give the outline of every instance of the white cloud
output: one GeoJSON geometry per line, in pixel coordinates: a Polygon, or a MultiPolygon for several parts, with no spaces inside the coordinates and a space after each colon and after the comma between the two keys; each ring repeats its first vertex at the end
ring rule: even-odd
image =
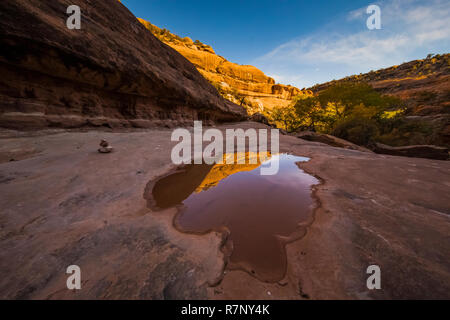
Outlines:
{"type": "Polygon", "coordinates": [[[351,21],[355,20],[359,20],[365,18],[366,8],[359,8],[361,9],[354,10],[349,13],[347,17],[347,20],[351,21]]]}
{"type": "Polygon", "coordinates": [[[381,8],[382,30],[369,30],[364,26],[368,16],[365,12],[366,8],[361,8],[351,12],[341,21],[335,21],[331,27],[300,39],[294,39],[278,47],[255,61],[255,65],[275,72],[280,80],[296,78],[295,84],[300,86],[313,84],[308,79],[321,82],[330,80],[334,77],[339,77],[389,66],[417,58],[424,57],[428,53],[438,53],[437,50],[449,51],[450,41],[450,1],[446,0],[395,0],[388,2],[382,1],[377,3],[381,8]],[[348,32],[348,23],[353,27],[354,32],[348,32]],[[321,75],[315,70],[321,68],[321,75]],[[328,29],[334,29],[333,33],[329,33],[328,29]]]}

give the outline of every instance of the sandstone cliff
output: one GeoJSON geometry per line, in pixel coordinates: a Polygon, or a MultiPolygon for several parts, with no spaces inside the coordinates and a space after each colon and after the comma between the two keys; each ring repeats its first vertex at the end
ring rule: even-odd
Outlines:
{"type": "Polygon", "coordinates": [[[112,127],[124,126],[145,127],[156,125],[170,126],[191,123],[193,119],[220,121],[240,120],[246,117],[245,110],[222,98],[214,87],[205,80],[192,64],[176,51],[162,43],[142,26],[129,10],[116,0],[93,1],[74,0],[70,3],[64,0],[43,1],[37,0],[5,0],[0,2],[1,17],[0,22],[0,74],[0,126],[14,128],[103,126],[112,127]],[[69,30],[66,26],[66,8],[72,4],[79,5],[82,12],[81,30],[69,30]]]}
{"type": "Polygon", "coordinates": [[[413,123],[418,121],[428,124],[433,130],[432,135],[436,135],[435,143],[441,145],[450,146],[450,54],[443,54],[441,55],[430,55],[424,59],[409,62],[396,66],[364,74],[356,75],[314,86],[310,89],[316,93],[325,89],[331,85],[346,81],[358,82],[360,81],[369,83],[377,90],[385,94],[393,95],[402,98],[407,103],[407,108],[405,116],[413,123]]]}
{"type": "Polygon", "coordinates": [[[399,65],[363,74],[350,76],[340,80],[337,80],[317,85],[311,88],[313,92],[318,92],[333,84],[345,81],[362,81],[370,83],[374,88],[386,94],[392,94],[406,100],[412,114],[423,115],[441,113],[447,113],[450,106],[450,54],[443,54],[441,55],[430,55],[425,59],[412,61],[399,65]]]}
{"type": "Polygon", "coordinates": [[[204,44],[197,40],[194,42],[188,37],[182,38],[172,33],[165,29],[161,29],[147,21],[140,19],[139,20],[143,25],[162,41],[176,50],[194,64],[203,76],[213,84],[224,97],[233,102],[243,106],[251,113],[259,112],[276,107],[285,107],[292,103],[292,99],[298,95],[307,94],[309,92],[303,92],[296,87],[278,84],[276,84],[274,79],[267,76],[260,70],[253,66],[235,64],[216,54],[212,47],[204,44]]]}

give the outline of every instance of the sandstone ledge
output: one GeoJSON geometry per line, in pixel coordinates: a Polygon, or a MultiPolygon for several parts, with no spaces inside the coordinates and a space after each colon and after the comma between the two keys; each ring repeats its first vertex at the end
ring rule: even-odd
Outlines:
{"type": "Polygon", "coordinates": [[[359,146],[348,141],[331,135],[307,131],[303,131],[305,132],[300,132],[293,135],[304,140],[318,142],[326,144],[335,147],[361,151],[364,152],[373,152],[366,148],[359,146]]]}
{"type": "Polygon", "coordinates": [[[375,152],[385,154],[408,157],[413,157],[433,159],[440,160],[447,160],[450,158],[449,153],[449,149],[445,147],[442,147],[430,145],[419,145],[411,146],[393,147],[379,143],[375,143],[375,152]]]}

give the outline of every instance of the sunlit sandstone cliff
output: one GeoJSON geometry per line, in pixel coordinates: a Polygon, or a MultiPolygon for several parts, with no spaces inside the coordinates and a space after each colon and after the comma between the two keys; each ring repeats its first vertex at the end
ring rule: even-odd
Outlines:
{"type": "Polygon", "coordinates": [[[300,95],[308,93],[302,91],[295,87],[287,85],[276,84],[274,79],[267,76],[260,70],[255,67],[247,65],[239,65],[228,61],[224,58],[216,54],[213,48],[198,41],[193,42],[189,37],[183,38],[171,33],[165,29],[161,29],[147,21],[140,19],[138,20],[159,39],[176,50],[193,63],[204,77],[215,86],[224,97],[233,102],[246,107],[249,113],[260,112],[266,109],[288,106],[294,97],[300,95]]]}

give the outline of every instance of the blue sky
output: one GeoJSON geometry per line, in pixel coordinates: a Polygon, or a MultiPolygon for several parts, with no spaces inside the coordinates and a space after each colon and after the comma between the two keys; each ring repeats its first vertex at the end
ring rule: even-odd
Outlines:
{"type": "Polygon", "coordinates": [[[224,1],[182,0],[122,0],[124,4],[136,15],[183,37],[188,36],[194,40],[199,40],[212,46],[218,54],[235,63],[254,65],[281,83],[294,85],[301,88],[354,74],[362,73],[424,57],[429,53],[442,53],[450,51],[450,0],[384,0],[380,1],[346,0],[270,0],[230,0],[224,1]],[[366,21],[369,16],[366,12],[367,7],[372,4],[380,5],[382,30],[367,30],[366,21]]]}

